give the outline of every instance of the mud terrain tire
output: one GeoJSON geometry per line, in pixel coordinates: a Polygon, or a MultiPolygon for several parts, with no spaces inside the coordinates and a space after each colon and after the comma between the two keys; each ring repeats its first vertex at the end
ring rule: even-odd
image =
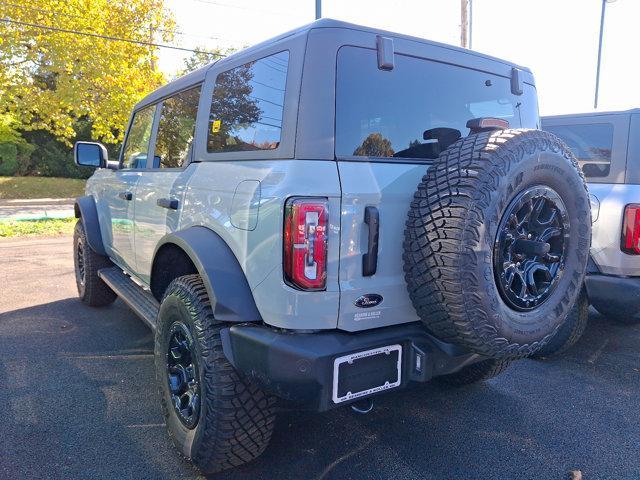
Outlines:
{"type": "Polygon", "coordinates": [[[82,220],[78,219],[74,231],[74,268],[77,288],[81,301],[91,306],[104,306],[112,304],[116,300],[116,295],[110,288],[98,275],[98,271],[103,268],[113,267],[113,264],[108,257],[102,256],[95,252],[88,243],[82,220]]]}
{"type": "Polygon", "coordinates": [[[197,274],[178,277],[167,288],[159,310],[155,341],[155,364],[162,409],[170,436],[181,453],[190,460],[206,475],[247,463],[260,455],[269,443],[274,425],[276,399],[238,375],[223,353],[220,331],[225,325],[214,318],[209,299],[201,277],[197,274]],[[177,379],[172,382],[171,370],[177,379]],[[180,404],[180,413],[173,407],[180,404]],[[196,394],[197,401],[190,402],[196,394]]]}
{"type": "Polygon", "coordinates": [[[440,155],[419,184],[410,208],[405,230],[404,257],[405,276],[410,297],[419,316],[429,330],[440,339],[496,359],[518,358],[530,355],[548,343],[564,321],[582,287],[591,239],[591,217],[586,183],[575,159],[566,145],[550,133],[537,130],[511,129],[473,134],[459,140],[440,155]],[[556,230],[546,231],[545,225],[556,230]]]}
{"type": "Polygon", "coordinates": [[[535,358],[540,358],[553,356],[562,354],[576,343],[583,335],[588,323],[589,309],[589,303],[585,288],[583,287],[573,307],[569,313],[566,320],[549,343],[537,351],[533,356],[535,358]]]}

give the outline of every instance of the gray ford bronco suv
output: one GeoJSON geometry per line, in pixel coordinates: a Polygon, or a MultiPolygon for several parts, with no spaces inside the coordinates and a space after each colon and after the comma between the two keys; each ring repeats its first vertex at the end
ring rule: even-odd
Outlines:
{"type": "Polygon", "coordinates": [[[542,129],[553,133],[565,142],[577,158],[587,180],[592,205],[593,237],[585,285],[573,311],[552,341],[539,351],[537,355],[549,355],[563,352],[577,341],[585,330],[588,319],[588,308],[590,304],[607,318],[626,324],[640,324],[640,109],[625,111],[605,112],[552,116],[542,118],[542,129]]]}
{"type": "Polygon", "coordinates": [[[135,106],[118,162],[110,162],[99,143],[76,143],[76,163],[97,168],[76,204],[75,261],[79,298],[91,306],[105,306],[120,296],[155,332],[155,365],[161,405],[169,433],[182,453],[207,473],[246,463],[261,454],[270,440],[278,400],[319,412],[360,401],[364,410],[370,397],[438,377],[454,384],[474,383],[498,374],[512,360],[529,355],[547,343],[562,323],[580,291],[588,258],[591,233],[590,204],[585,182],[571,151],[554,135],[540,131],[534,78],[527,69],[476,53],[419,39],[325,19],[229,56],[158,89],[135,106]]]}

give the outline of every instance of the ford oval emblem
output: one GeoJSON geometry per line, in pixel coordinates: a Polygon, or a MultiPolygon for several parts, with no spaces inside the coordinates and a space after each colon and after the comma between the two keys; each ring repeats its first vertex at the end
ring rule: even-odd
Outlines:
{"type": "Polygon", "coordinates": [[[355,306],[362,308],[369,308],[374,307],[378,305],[383,301],[383,297],[378,294],[366,294],[359,297],[355,302],[355,306]]]}

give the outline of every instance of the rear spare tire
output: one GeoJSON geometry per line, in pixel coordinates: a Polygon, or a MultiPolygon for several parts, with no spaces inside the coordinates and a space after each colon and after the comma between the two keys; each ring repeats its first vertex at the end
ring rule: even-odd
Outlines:
{"type": "Polygon", "coordinates": [[[405,230],[404,257],[405,275],[410,297],[421,319],[433,334],[443,340],[493,358],[515,358],[530,355],[550,341],[573,305],[582,285],[591,240],[591,221],[588,195],[584,178],[570,150],[553,134],[536,130],[512,129],[474,134],[459,140],[440,155],[419,184],[410,208],[405,230]]]}
{"type": "Polygon", "coordinates": [[[534,358],[543,358],[561,354],[570,348],[581,338],[585,331],[588,323],[589,309],[589,302],[585,288],[583,287],[573,307],[570,311],[565,321],[550,341],[533,355],[534,358]]]}

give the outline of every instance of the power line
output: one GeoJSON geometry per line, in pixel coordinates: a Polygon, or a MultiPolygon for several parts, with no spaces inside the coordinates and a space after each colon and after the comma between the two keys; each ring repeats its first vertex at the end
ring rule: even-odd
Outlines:
{"type": "Polygon", "coordinates": [[[278,103],[259,97],[251,95],[248,95],[249,98],[253,98],[260,101],[263,101],[270,104],[275,105],[273,106],[283,107],[283,104],[278,103]]]}
{"type": "Polygon", "coordinates": [[[252,79],[248,82],[261,85],[271,89],[284,92],[286,90],[284,89],[279,88],[256,80],[254,79],[252,79]]]}
{"type": "Polygon", "coordinates": [[[45,30],[53,31],[91,37],[99,38],[112,41],[117,41],[154,47],[170,49],[189,52],[205,54],[221,58],[227,56],[222,54],[208,52],[201,50],[190,49],[171,45],[127,39],[99,34],[55,27],[48,26],[26,22],[19,21],[6,18],[0,18],[0,22],[10,23],[20,25],[38,28],[45,30]]]}

